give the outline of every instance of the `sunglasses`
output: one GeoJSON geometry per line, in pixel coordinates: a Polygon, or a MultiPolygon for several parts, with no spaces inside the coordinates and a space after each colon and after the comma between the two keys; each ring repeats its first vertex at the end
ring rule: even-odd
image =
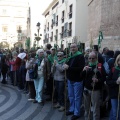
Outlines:
{"type": "Polygon", "coordinates": [[[96,58],[89,58],[89,60],[94,60],[96,58]]]}
{"type": "Polygon", "coordinates": [[[62,55],[57,55],[57,57],[62,57],[62,55]]]}

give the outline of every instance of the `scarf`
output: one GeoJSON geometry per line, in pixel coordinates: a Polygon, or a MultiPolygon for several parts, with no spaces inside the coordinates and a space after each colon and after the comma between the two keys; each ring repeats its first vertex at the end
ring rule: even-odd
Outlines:
{"type": "Polygon", "coordinates": [[[51,63],[52,65],[54,62],[54,60],[57,60],[57,56],[55,54],[54,56],[50,55],[49,54],[48,59],[51,63]]]}
{"type": "Polygon", "coordinates": [[[64,57],[62,60],[58,61],[58,65],[59,64],[65,63],[66,59],[64,57]]]}
{"type": "Polygon", "coordinates": [[[71,53],[70,55],[66,60],[67,63],[70,59],[75,57],[81,54],[83,54],[79,51],[78,51],[73,54],[71,53]]]}
{"type": "Polygon", "coordinates": [[[89,62],[89,65],[90,67],[95,66],[98,64],[98,61],[97,61],[93,63],[89,62]]]}
{"type": "Polygon", "coordinates": [[[120,67],[118,66],[116,66],[115,69],[120,71],[120,67]]]}

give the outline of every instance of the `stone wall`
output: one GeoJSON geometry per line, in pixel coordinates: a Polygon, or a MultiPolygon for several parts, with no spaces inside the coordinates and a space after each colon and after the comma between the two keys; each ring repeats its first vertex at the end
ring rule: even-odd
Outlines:
{"type": "MultiPolygon", "coordinates": [[[[104,40],[102,42],[102,48],[106,46],[107,46],[111,49],[115,50],[116,49],[120,49],[120,0],[92,0],[92,1],[89,5],[88,3],[89,21],[89,25],[88,36],[88,40],[91,40],[92,37],[94,44],[97,44],[97,42],[99,31],[102,31],[104,36],[104,40]]],[[[87,43],[89,43],[88,41],[87,43]]]]}

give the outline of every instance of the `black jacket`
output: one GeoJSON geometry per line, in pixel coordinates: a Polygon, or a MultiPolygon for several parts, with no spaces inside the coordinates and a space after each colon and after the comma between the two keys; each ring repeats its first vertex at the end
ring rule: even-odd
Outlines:
{"type": "Polygon", "coordinates": [[[92,84],[93,82],[92,78],[95,74],[98,80],[99,81],[95,83],[94,90],[100,90],[101,89],[103,85],[105,80],[106,80],[106,75],[105,70],[103,66],[101,66],[101,71],[98,70],[98,68],[96,74],[94,70],[96,68],[96,64],[95,66],[92,66],[87,72],[85,71],[82,72],[82,75],[81,75],[84,80],[84,87],[88,89],[88,90],[92,90],[93,88],[92,84]]]}
{"type": "Polygon", "coordinates": [[[115,69],[113,70],[115,71],[111,70],[108,76],[107,81],[106,81],[109,87],[109,94],[110,98],[115,99],[119,98],[118,97],[119,86],[120,85],[116,84],[116,82],[120,74],[120,70],[115,69]]]}
{"type": "Polygon", "coordinates": [[[69,67],[67,71],[67,79],[71,81],[78,82],[82,81],[82,80],[80,75],[85,65],[85,60],[83,55],[81,54],[75,57],[70,59],[67,63],[69,66],[69,67]]]}

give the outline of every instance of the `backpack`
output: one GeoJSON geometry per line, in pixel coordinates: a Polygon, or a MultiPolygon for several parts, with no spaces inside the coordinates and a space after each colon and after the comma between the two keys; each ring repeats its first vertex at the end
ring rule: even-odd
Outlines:
{"type": "Polygon", "coordinates": [[[102,70],[102,64],[100,63],[98,63],[97,68],[98,66],[98,70],[100,71],[101,74],[102,70]]]}
{"type": "Polygon", "coordinates": [[[108,63],[106,60],[106,59],[105,57],[105,61],[103,65],[105,69],[107,75],[108,74],[109,74],[110,71],[108,63]]]}

